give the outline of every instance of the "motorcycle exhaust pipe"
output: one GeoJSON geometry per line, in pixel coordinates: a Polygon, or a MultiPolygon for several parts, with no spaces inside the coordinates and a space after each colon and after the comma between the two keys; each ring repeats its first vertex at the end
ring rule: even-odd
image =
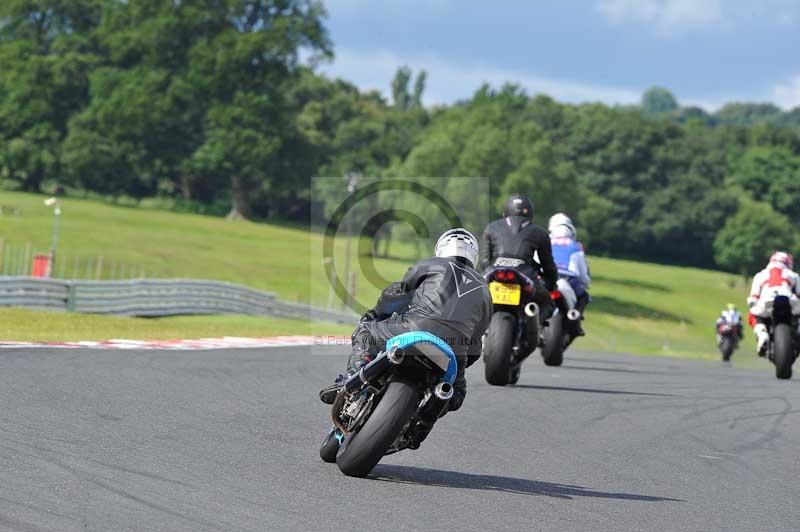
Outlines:
{"type": "Polygon", "coordinates": [[[447,401],[451,399],[453,395],[454,391],[452,385],[446,382],[441,382],[435,386],[433,392],[435,397],[443,401],[447,401]]]}
{"type": "Polygon", "coordinates": [[[367,365],[361,368],[359,372],[350,377],[346,382],[344,386],[345,390],[351,392],[359,388],[366,383],[383,373],[393,364],[388,355],[384,355],[378,357],[367,365]]]}
{"type": "Polygon", "coordinates": [[[405,354],[404,350],[399,347],[394,347],[388,352],[387,357],[390,363],[394,365],[399,365],[403,362],[405,354]]]}
{"type": "Polygon", "coordinates": [[[567,318],[572,321],[573,321],[577,320],[581,318],[581,313],[576,309],[570,309],[567,314],[567,318]]]}
{"type": "Polygon", "coordinates": [[[426,420],[431,423],[435,422],[446,410],[450,400],[453,396],[454,392],[453,386],[445,382],[440,382],[433,389],[433,394],[423,409],[420,414],[421,419],[426,420]]]}
{"type": "Polygon", "coordinates": [[[524,313],[530,318],[534,318],[538,316],[539,312],[539,308],[537,304],[533,302],[529,302],[531,303],[526,304],[524,308],[524,313]]]}

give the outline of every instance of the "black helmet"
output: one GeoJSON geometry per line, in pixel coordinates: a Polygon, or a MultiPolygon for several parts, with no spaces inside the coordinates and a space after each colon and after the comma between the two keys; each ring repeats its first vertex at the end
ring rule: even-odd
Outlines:
{"type": "Polygon", "coordinates": [[[503,213],[503,217],[514,216],[522,216],[532,220],[534,213],[534,207],[532,202],[528,197],[523,194],[513,194],[508,199],[504,206],[503,213]]]}

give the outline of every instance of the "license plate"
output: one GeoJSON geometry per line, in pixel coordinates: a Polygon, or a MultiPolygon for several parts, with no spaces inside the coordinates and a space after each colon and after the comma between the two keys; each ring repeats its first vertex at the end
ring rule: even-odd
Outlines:
{"type": "Polygon", "coordinates": [[[489,283],[489,288],[493,304],[510,305],[519,305],[521,289],[520,285],[503,283],[493,281],[489,283]]]}

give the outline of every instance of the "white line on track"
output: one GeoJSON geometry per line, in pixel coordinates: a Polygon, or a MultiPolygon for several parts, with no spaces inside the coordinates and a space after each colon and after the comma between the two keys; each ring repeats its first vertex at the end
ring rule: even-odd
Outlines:
{"type": "Polygon", "coordinates": [[[85,348],[108,349],[130,349],[145,350],[149,349],[168,350],[194,350],[273,347],[300,346],[314,345],[319,342],[313,336],[282,336],[253,338],[227,337],[213,338],[144,341],[139,340],[116,339],[101,341],[54,342],[24,342],[0,341],[0,348],[85,348]]]}

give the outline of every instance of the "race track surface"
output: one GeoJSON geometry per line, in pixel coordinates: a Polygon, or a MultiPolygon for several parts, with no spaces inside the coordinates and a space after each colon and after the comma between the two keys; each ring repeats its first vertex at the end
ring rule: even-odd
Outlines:
{"type": "MultiPolygon", "coordinates": [[[[798,531],[800,520],[800,381],[778,382],[771,371],[725,367],[720,363],[572,352],[562,368],[545,368],[534,354],[517,386],[499,389],[484,383],[482,361],[469,370],[470,388],[463,410],[445,417],[420,449],[386,457],[368,479],[351,479],[318,459],[317,448],[327,427],[328,411],[315,394],[345,362],[344,348],[297,347],[189,352],[22,349],[0,351],[0,530],[105,531],[421,530],[657,531],[798,531]]],[[[739,351],[734,359],[753,355],[739,351]]]]}

